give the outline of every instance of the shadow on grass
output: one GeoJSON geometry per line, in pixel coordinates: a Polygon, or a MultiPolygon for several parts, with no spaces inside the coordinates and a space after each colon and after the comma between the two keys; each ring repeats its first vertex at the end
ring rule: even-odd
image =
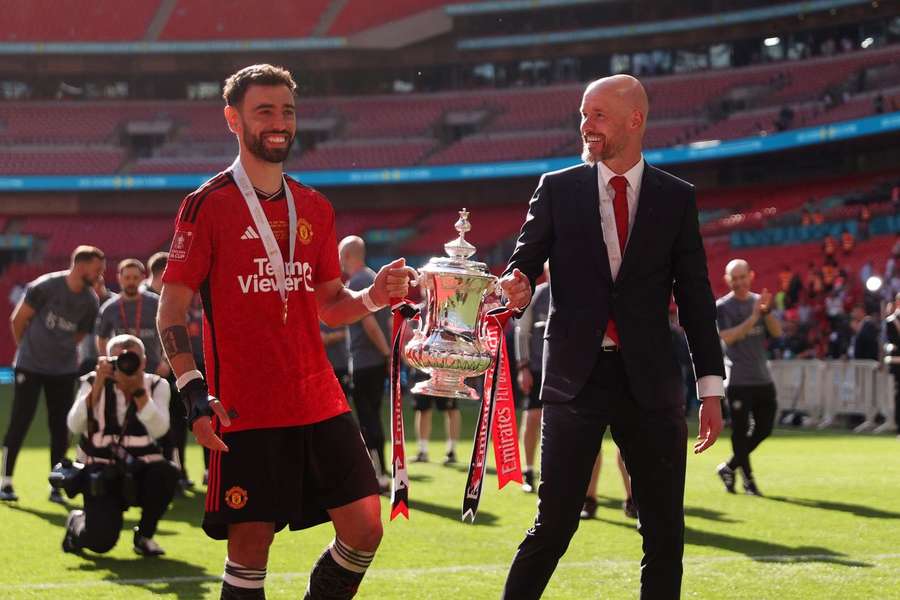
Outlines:
{"type": "MultiPolygon", "coordinates": [[[[709,520],[724,523],[739,523],[743,521],[732,518],[723,512],[706,508],[685,506],[685,515],[690,517],[709,520]]],[[[602,508],[607,508],[619,511],[623,511],[622,501],[618,499],[601,495],[597,495],[598,506],[602,508]]]]}
{"type": "MultiPolygon", "coordinates": [[[[185,498],[176,499],[172,509],[168,510],[160,522],[161,527],[157,531],[158,536],[167,536],[177,534],[174,530],[164,528],[167,521],[173,522],[182,521],[199,528],[203,514],[202,506],[203,497],[199,495],[199,499],[185,498]]],[[[59,505],[57,511],[46,511],[24,506],[18,503],[3,504],[10,509],[37,517],[60,529],[61,536],[69,510],[83,507],[79,504],[68,500],[64,507],[59,505]]],[[[128,532],[139,522],[136,518],[124,518],[123,531],[128,532]]]]}
{"type": "MultiPolygon", "coordinates": [[[[68,515],[68,510],[61,507],[54,511],[45,511],[20,505],[17,503],[10,503],[2,505],[12,510],[31,515],[44,520],[50,524],[59,527],[60,535],[60,541],[62,538],[62,533],[65,522],[68,515]]],[[[76,508],[76,505],[66,505],[70,508],[76,508]]]]}
{"type": "Polygon", "coordinates": [[[204,597],[208,584],[217,582],[219,577],[210,575],[201,567],[179,560],[165,557],[124,559],[86,552],[81,555],[82,562],[70,569],[84,572],[97,573],[106,583],[149,590],[158,594],[174,594],[178,597],[189,598],[204,597]],[[156,578],[164,578],[162,582],[156,578]]]}
{"type": "MultiPolygon", "coordinates": [[[[685,544],[699,546],[716,548],[745,555],[748,559],[760,562],[785,563],[825,563],[853,567],[871,568],[873,564],[851,559],[845,554],[821,546],[799,546],[793,547],[771,541],[738,537],[720,533],[704,531],[686,527],[685,532],[685,544]]],[[[603,519],[598,519],[604,522],[633,530],[635,525],[603,519]]]]}
{"type": "Polygon", "coordinates": [[[848,513],[856,516],[877,519],[900,519],[900,513],[878,509],[863,505],[832,501],[800,498],[795,498],[776,496],[764,496],[765,499],[774,501],[787,503],[809,508],[821,509],[848,513]]]}
{"type": "MultiPolygon", "coordinates": [[[[460,505],[451,507],[435,504],[426,501],[416,500],[410,502],[410,513],[413,518],[414,512],[419,511],[440,517],[450,519],[454,521],[461,522],[462,509],[461,498],[460,499],[460,505]]],[[[491,513],[479,509],[475,519],[475,525],[484,526],[496,526],[497,516],[491,513]]]]}

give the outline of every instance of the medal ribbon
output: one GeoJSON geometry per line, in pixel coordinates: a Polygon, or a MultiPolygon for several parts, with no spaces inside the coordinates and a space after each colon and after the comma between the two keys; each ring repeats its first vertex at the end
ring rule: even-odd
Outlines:
{"type": "Polygon", "coordinates": [[[399,514],[409,519],[408,499],[409,479],[406,465],[404,441],[405,437],[402,408],[402,393],[400,383],[402,329],[406,319],[419,319],[420,310],[411,302],[404,300],[393,300],[392,305],[393,322],[390,374],[392,465],[391,513],[390,520],[394,520],[399,514]]]}
{"type": "MultiPolygon", "coordinates": [[[[276,284],[276,288],[281,298],[283,306],[282,320],[285,325],[287,321],[288,293],[286,282],[286,265],[280,248],[253,186],[238,156],[229,168],[232,172],[237,186],[244,198],[265,249],[269,263],[273,268],[276,284]]],[[[292,194],[287,182],[282,175],[289,218],[289,260],[293,264],[296,242],[298,217],[292,194]]]]}
{"type": "Polygon", "coordinates": [[[501,306],[488,312],[485,318],[483,337],[493,357],[492,365],[485,374],[483,398],[478,420],[462,506],[462,520],[474,522],[480,500],[487,465],[488,439],[492,435],[498,475],[498,484],[501,489],[510,481],[522,482],[510,373],[503,331],[507,321],[515,312],[501,306]]]}

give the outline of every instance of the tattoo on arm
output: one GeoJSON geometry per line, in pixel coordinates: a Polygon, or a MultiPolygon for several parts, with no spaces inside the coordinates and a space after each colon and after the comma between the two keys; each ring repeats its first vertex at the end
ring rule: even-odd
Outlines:
{"type": "Polygon", "coordinates": [[[180,325],[174,325],[163,330],[161,337],[164,349],[166,354],[170,359],[179,354],[185,353],[190,354],[192,353],[189,335],[186,326],[180,325]]]}

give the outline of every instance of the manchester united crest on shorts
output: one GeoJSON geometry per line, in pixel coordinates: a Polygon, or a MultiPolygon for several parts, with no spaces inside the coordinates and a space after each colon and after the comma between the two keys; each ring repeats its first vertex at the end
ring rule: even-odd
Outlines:
{"type": "Polygon", "coordinates": [[[297,237],[302,244],[307,245],[312,242],[313,234],[312,225],[305,218],[298,218],[298,226],[297,237]]]}
{"type": "Polygon", "coordinates": [[[248,498],[248,494],[246,490],[238,486],[234,486],[225,491],[225,502],[228,507],[235,510],[242,509],[247,504],[248,498]]]}

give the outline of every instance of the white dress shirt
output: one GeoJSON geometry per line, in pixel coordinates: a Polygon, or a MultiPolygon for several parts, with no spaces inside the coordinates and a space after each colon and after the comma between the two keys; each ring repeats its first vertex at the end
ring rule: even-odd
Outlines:
{"type": "MultiPolygon", "coordinates": [[[[599,207],[604,241],[609,259],[610,272],[614,281],[617,277],[623,258],[620,248],[615,218],[614,199],[616,194],[610,180],[618,175],[603,163],[599,161],[597,171],[600,203],[599,207]]],[[[626,192],[628,211],[628,235],[625,248],[627,252],[635,221],[645,165],[643,155],[632,168],[621,175],[627,180],[626,192]]],[[[724,397],[724,388],[722,376],[708,375],[699,378],[697,382],[698,397],[715,396],[724,397]]],[[[616,343],[606,334],[601,345],[610,347],[616,343]]]]}

